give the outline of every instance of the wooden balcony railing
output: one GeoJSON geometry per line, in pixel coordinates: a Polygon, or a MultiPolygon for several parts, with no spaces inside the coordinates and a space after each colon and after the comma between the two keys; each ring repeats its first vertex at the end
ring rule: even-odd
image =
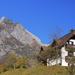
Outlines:
{"type": "Polygon", "coordinates": [[[75,56],[69,57],[71,56],[66,56],[65,59],[66,62],[69,63],[75,63],[75,56]]]}
{"type": "Polygon", "coordinates": [[[67,51],[71,51],[75,52],[75,45],[72,45],[68,44],[67,46],[66,44],[66,49],[67,51]]]}

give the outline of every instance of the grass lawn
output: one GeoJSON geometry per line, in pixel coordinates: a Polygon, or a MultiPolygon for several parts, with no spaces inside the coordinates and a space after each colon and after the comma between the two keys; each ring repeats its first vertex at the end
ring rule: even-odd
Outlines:
{"type": "Polygon", "coordinates": [[[59,66],[53,66],[49,67],[43,66],[37,66],[32,68],[26,69],[19,69],[7,71],[0,74],[1,75],[69,75],[68,72],[67,68],[59,66]]]}

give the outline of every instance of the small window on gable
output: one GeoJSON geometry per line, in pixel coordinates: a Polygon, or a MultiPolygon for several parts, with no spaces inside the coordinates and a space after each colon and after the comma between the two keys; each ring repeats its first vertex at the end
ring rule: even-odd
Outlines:
{"type": "Polygon", "coordinates": [[[73,41],[69,41],[70,46],[71,45],[74,45],[74,42],[73,41]]]}

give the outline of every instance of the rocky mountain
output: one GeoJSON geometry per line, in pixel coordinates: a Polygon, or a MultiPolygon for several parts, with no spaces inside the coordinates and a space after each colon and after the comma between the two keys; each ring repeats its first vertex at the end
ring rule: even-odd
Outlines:
{"type": "Polygon", "coordinates": [[[18,24],[14,23],[10,20],[4,17],[3,16],[0,20],[0,59],[4,59],[2,58],[4,57],[10,52],[14,52],[18,55],[29,56],[27,57],[32,57],[37,54],[38,54],[41,48],[41,46],[45,45],[43,44],[42,44],[41,40],[26,29],[23,28],[21,24],[18,24]]]}

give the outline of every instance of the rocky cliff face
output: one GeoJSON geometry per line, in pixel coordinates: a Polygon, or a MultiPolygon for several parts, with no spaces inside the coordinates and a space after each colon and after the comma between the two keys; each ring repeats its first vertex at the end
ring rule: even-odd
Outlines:
{"type": "Polygon", "coordinates": [[[23,28],[22,25],[13,23],[13,22],[8,19],[4,17],[2,17],[0,21],[0,59],[1,59],[10,52],[12,52],[12,51],[16,53],[18,55],[22,55],[30,57],[34,56],[34,55],[39,53],[41,46],[43,45],[39,38],[34,35],[26,29],[23,28]]]}

